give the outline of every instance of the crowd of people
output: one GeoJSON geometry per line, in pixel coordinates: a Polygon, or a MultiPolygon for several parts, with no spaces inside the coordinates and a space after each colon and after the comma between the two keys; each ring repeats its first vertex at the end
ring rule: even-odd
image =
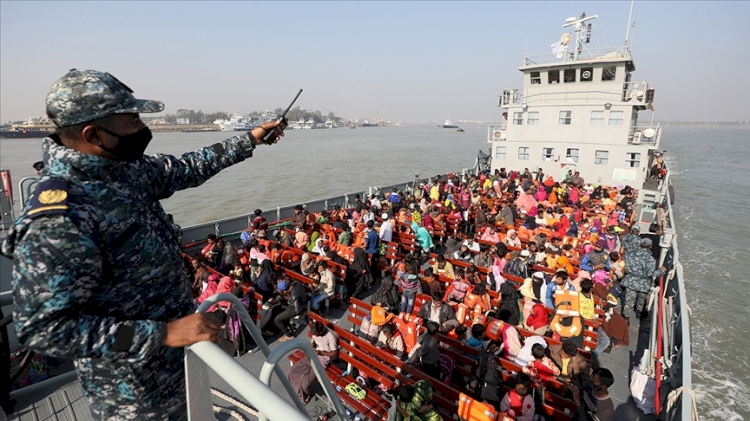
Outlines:
{"type": "MultiPolygon", "coordinates": [[[[307,312],[307,304],[315,312],[336,293],[336,276],[344,279],[343,299],[360,298],[377,286],[369,301],[390,316],[414,315],[424,321],[424,332],[417,340],[416,351],[408,352],[398,330],[385,316],[375,333],[367,338],[438,380],[443,374],[438,334],[453,334],[465,345],[481,350],[474,376],[466,381],[467,392],[520,420],[532,419],[546,381],[557,378],[567,384],[574,402],[603,421],[613,418],[613,407],[605,392],[614,380],[610,371],[598,365],[598,356],[616,346],[629,344],[628,325],[645,316],[646,299],[655,279],[665,271],[657,267],[659,238],[665,222],[662,211],[643,235],[634,216],[637,194],[630,186],[596,186],[571,171],[559,182],[539,171],[511,172],[501,169],[466,178],[451,174],[417,185],[407,193],[394,190],[382,196],[356,197],[352,207],[312,213],[297,205],[288,226],[268,235],[268,223],[259,210],[238,246],[212,235],[194,263],[196,304],[216,292],[233,292],[242,297],[240,285],[248,285],[265,300],[279,305],[260,318],[263,328],[278,329],[284,341],[295,336],[288,321],[307,312]],[[481,352],[519,363],[524,371],[516,376],[516,387],[503,397],[481,386],[494,383],[488,361],[481,352]],[[486,338],[482,316],[491,316],[502,322],[502,333],[496,341],[486,338]],[[309,286],[287,277],[278,267],[292,268],[309,279],[309,286]],[[587,344],[581,328],[585,324],[595,327],[595,345],[587,344]],[[567,317],[561,309],[561,296],[566,309],[576,311],[581,317],[567,317]],[[334,275],[329,265],[345,266],[344,274],[334,275]],[[563,345],[547,345],[546,337],[561,341],[563,345]],[[224,276],[208,275],[205,264],[224,276]],[[414,310],[418,295],[424,298],[418,312],[414,310]],[[583,358],[581,350],[590,351],[591,359],[583,358]],[[519,330],[534,333],[526,338],[519,330]]],[[[394,395],[402,403],[415,393],[410,389],[394,395]]],[[[302,400],[309,399],[307,384],[299,390],[302,400]]],[[[295,373],[295,378],[312,379],[308,373],[295,373]]],[[[226,335],[233,342],[240,335],[226,335]]]]}

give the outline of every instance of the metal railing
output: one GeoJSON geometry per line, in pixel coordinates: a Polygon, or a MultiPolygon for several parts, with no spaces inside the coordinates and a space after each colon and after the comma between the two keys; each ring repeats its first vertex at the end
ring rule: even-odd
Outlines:
{"type": "MultiPolygon", "coordinates": [[[[590,49],[586,48],[582,50],[578,61],[597,59],[603,59],[601,60],[611,59],[630,58],[630,51],[625,45],[618,47],[599,47],[590,49]]],[[[524,66],[550,63],[565,62],[574,62],[574,52],[571,50],[563,52],[559,58],[557,53],[549,53],[530,55],[524,56],[524,66]]]]}
{"type": "Polygon", "coordinates": [[[259,411],[259,421],[275,420],[282,421],[310,421],[307,411],[278,364],[282,357],[294,349],[301,349],[309,359],[314,372],[340,420],[345,421],[346,412],[330,382],[325,371],[310,344],[300,339],[295,339],[281,345],[271,352],[261,333],[250,317],[238,298],[231,294],[222,293],[214,295],[202,303],[196,312],[206,312],[215,302],[228,301],[234,304],[237,314],[266,359],[260,378],[255,376],[224,351],[218,345],[203,341],[185,348],[185,363],[188,415],[190,420],[200,421],[214,418],[211,391],[208,379],[208,371],[209,367],[255,408],[259,411]],[[270,388],[271,375],[275,373],[287,392],[295,406],[290,404],[270,388]]]}
{"type": "Polygon", "coordinates": [[[515,88],[503,90],[499,100],[499,107],[528,104],[530,106],[541,104],[567,104],[573,102],[591,102],[600,101],[602,106],[606,103],[614,104],[643,105],[651,104],[653,97],[653,91],[646,80],[627,82],[622,84],[612,83],[612,90],[581,89],[580,83],[542,84],[531,85],[526,89],[515,88]]]}
{"type": "Polygon", "coordinates": [[[634,125],[629,128],[628,144],[658,144],[661,137],[661,131],[660,122],[655,125],[634,125]]]}

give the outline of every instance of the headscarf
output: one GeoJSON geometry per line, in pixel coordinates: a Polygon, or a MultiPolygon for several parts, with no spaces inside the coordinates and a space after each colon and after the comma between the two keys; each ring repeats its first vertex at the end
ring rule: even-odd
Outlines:
{"type": "Polygon", "coordinates": [[[319,255],[325,255],[323,248],[325,244],[325,240],[321,238],[319,238],[315,241],[315,245],[313,248],[311,252],[316,253],[319,255]]]}
{"type": "Polygon", "coordinates": [[[309,241],[309,237],[304,231],[300,231],[295,234],[295,242],[294,242],[296,247],[299,248],[305,247],[308,243],[309,241]]]}
{"type": "Polygon", "coordinates": [[[424,227],[420,227],[416,222],[412,222],[411,227],[415,234],[420,245],[424,251],[428,250],[433,246],[433,242],[431,237],[428,231],[424,227]]]}
{"type": "Polygon", "coordinates": [[[363,248],[354,248],[354,259],[350,267],[354,271],[359,275],[361,275],[363,271],[368,273],[370,270],[370,265],[368,261],[367,256],[363,248]]]}
{"type": "Polygon", "coordinates": [[[213,274],[208,277],[207,285],[206,289],[202,292],[196,300],[197,304],[202,304],[205,300],[215,294],[218,286],[219,275],[213,274]]]}
{"type": "Polygon", "coordinates": [[[524,345],[521,349],[516,357],[515,362],[523,367],[535,359],[532,354],[532,348],[534,344],[538,344],[542,346],[546,349],[547,348],[547,344],[544,338],[538,335],[534,335],[525,339],[524,345]]]}
{"type": "Polygon", "coordinates": [[[306,275],[310,274],[313,270],[315,266],[315,262],[310,257],[309,253],[305,253],[302,255],[300,268],[303,274],[306,275]]]}

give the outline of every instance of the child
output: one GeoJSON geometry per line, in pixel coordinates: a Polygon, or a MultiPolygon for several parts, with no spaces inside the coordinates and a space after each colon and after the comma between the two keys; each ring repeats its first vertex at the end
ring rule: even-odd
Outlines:
{"type": "Polygon", "coordinates": [[[541,410],[541,408],[544,403],[544,398],[545,388],[548,381],[560,375],[560,371],[554,362],[546,354],[546,348],[542,345],[537,343],[532,346],[531,351],[533,358],[523,369],[523,373],[528,375],[531,380],[531,386],[534,390],[534,399],[537,410],[541,410]]]}
{"type": "Polygon", "coordinates": [[[471,328],[471,337],[466,341],[466,345],[480,350],[483,344],[484,336],[485,329],[483,325],[479,324],[474,324],[471,328]]]}
{"type": "Polygon", "coordinates": [[[500,411],[505,412],[509,418],[518,421],[533,421],[535,413],[535,405],[532,397],[528,394],[531,381],[527,374],[519,373],[516,377],[516,383],[515,388],[506,393],[500,404],[500,411]]]}

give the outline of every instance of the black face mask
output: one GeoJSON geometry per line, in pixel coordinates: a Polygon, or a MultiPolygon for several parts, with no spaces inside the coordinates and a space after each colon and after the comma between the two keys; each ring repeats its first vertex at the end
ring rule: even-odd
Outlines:
{"type": "Polygon", "coordinates": [[[100,145],[100,147],[110,153],[119,160],[129,163],[133,163],[142,157],[153,136],[149,128],[145,127],[132,134],[124,135],[120,135],[100,127],[96,127],[110,135],[118,138],[118,144],[114,147],[110,148],[100,145]]]}

